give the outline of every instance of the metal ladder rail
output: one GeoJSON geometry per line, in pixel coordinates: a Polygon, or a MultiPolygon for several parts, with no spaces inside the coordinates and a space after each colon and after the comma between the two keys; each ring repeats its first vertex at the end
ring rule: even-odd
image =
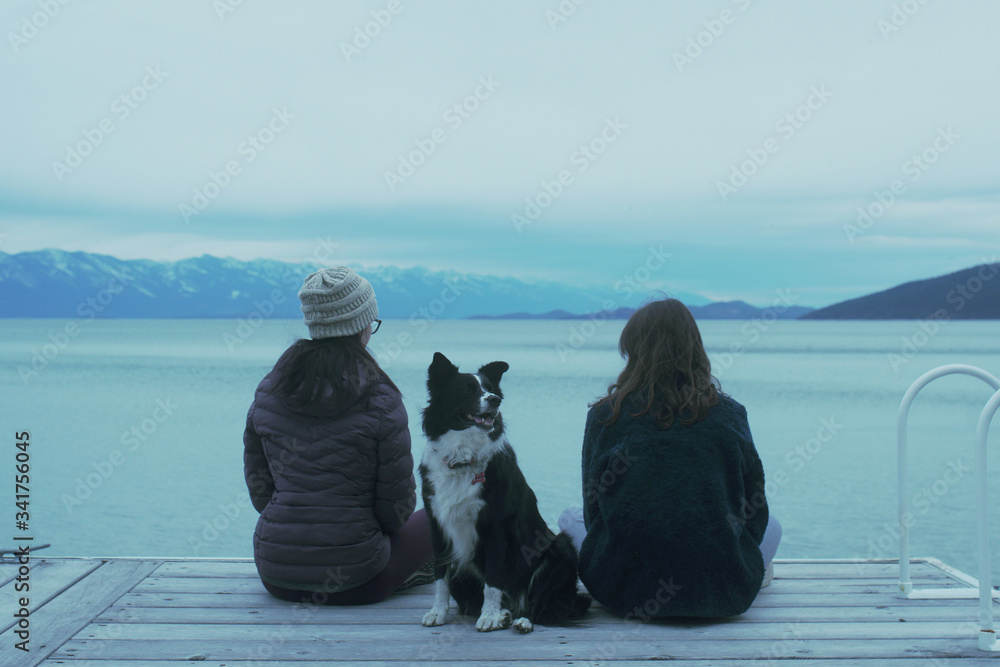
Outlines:
{"type": "MultiPolygon", "coordinates": [[[[958,588],[914,589],[910,577],[910,557],[908,507],[906,500],[908,466],[907,447],[907,421],[910,407],[917,394],[932,381],[944,376],[954,374],[965,374],[981,379],[996,391],[1000,389],[1000,380],[983,369],[974,366],[962,364],[949,364],[930,370],[912,383],[902,399],[899,410],[897,426],[897,457],[898,469],[900,550],[899,565],[899,588],[902,597],[911,598],[945,599],[952,598],[972,598],[977,596],[975,589],[958,588]]],[[[981,495],[985,489],[985,466],[982,470],[983,479],[979,487],[981,495]]]]}
{"type": "Polygon", "coordinates": [[[992,588],[989,527],[988,512],[987,456],[987,440],[991,423],[1000,406],[1000,391],[996,391],[982,411],[977,428],[977,519],[979,535],[978,553],[980,617],[980,631],[978,635],[978,648],[983,651],[1000,652],[1000,641],[997,640],[993,622],[992,600],[995,593],[992,588]]]}

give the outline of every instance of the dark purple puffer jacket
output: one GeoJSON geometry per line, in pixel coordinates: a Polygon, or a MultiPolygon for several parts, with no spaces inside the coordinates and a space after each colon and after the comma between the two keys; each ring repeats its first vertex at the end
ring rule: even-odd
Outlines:
{"type": "Polygon", "coordinates": [[[383,570],[390,556],[389,534],[395,533],[410,516],[415,506],[415,485],[407,416],[398,390],[381,382],[366,396],[336,414],[296,411],[272,392],[283,360],[274,369],[261,381],[248,415],[244,441],[244,472],[253,505],[260,513],[254,537],[254,558],[261,578],[280,587],[337,592],[363,584],[383,570]]]}

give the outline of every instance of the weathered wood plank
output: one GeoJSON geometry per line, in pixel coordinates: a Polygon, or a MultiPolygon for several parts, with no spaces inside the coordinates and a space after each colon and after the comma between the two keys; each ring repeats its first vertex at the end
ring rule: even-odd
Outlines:
{"type": "MultiPolygon", "coordinates": [[[[898,564],[894,561],[818,562],[785,562],[778,559],[775,563],[776,577],[781,578],[854,578],[861,577],[871,579],[878,578],[893,579],[898,578],[898,564]]],[[[256,568],[252,560],[228,560],[224,561],[166,561],[153,573],[152,577],[215,577],[258,578],[256,568]]],[[[924,561],[911,562],[911,577],[942,579],[948,577],[943,571],[924,561]]]]}
{"type": "MultiPolygon", "coordinates": [[[[412,609],[377,607],[321,607],[287,604],[273,607],[211,608],[128,607],[116,605],[97,617],[96,622],[241,624],[275,624],[301,622],[305,619],[322,618],[318,622],[326,624],[375,625],[397,623],[419,625],[420,620],[431,605],[412,609]]],[[[977,619],[977,609],[974,605],[962,606],[926,605],[846,608],[800,607],[753,607],[733,622],[746,623],[838,622],[853,621],[862,622],[877,621],[898,622],[901,618],[905,622],[925,621],[964,622],[977,619]]],[[[625,624],[622,619],[600,609],[589,612],[586,623],[625,624]]],[[[452,606],[452,619],[457,617],[452,606]]]]}
{"type": "MultiPolygon", "coordinates": [[[[898,581],[899,567],[897,563],[871,563],[867,562],[845,563],[819,563],[815,564],[796,562],[794,563],[779,563],[775,565],[775,576],[784,579],[796,578],[821,579],[853,579],[857,578],[874,579],[882,579],[898,581]]],[[[945,572],[925,562],[911,563],[910,573],[911,577],[925,579],[947,579],[945,572]]]]}
{"type": "MultiPolygon", "coordinates": [[[[14,613],[20,608],[19,599],[26,596],[29,600],[28,610],[33,613],[74,583],[101,565],[101,561],[69,560],[39,560],[30,562],[28,578],[29,591],[16,591],[17,583],[15,578],[0,588],[0,633],[5,632],[14,625],[14,613]]],[[[19,566],[5,562],[0,569],[5,572],[12,567],[16,577],[19,566]]]]}
{"type": "Polygon", "coordinates": [[[533,635],[522,636],[510,631],[488,633],[450,632],[446,628],[425,642],[381,641],[351,643],[321,638],[283,641],[262,639],[237,643],[229,640],[70,640],[52,656],[61,659],[92,659],[127,660],[136,658],[178,660],[246,660],[271,659],[280,650],[281,663],[335,659],[422,661],[457,659],[496,662],[499,655],[505,661],[532,660],[598,660],[705,659],[709,652],[713,659],[745,660],[764,659],[838,659],[849,658],[888,659],[903,655],[930,660],[951,657],[981,657],[972,638],[962,641],[926,639],[840,640],[805,640],[782,642],[754,639],[724,640],[686,640],[668,639],[653,641],[644,638],[597,641],[588,640],[549,642],[530,641],[533,635]]]}
{"type": "MultiPolygon", "coordinates": [[[[803,574],[820,578],[839,578],[856,576],[860,569],[865,578],[883,578],[892,579],[898,577],[898,564],[894,561],[872,561],[858,560],[805,562],[801,561],[784,562],[779,559],[775,561],[776,574],[780,577],[785,576],[791,578],[799,577],[803,574]]],[[[152,576],[157,577],[242,577],[257,578],[257,573],[253,560],[183,560],[175,561],[165,560],[152,576]]],[[[946,575],[943,570],[924,560],[911,561],[911,576],[940,578],[946,575]]]]}
{"type": "MultiPolygon", "coordinates": [[[[572,641],[615,641],[619,639],[727,640],[754,639],[777,641],[796,641],[806,639],[867,639],[871,640],[932,638],[959,640],[974,636],[975,626],[970,622],[881,622],[794,623],[649,623],[585,624],[572,628],[536,626],[535,635],[529,640],[546,642],[564,639],[572,641]]],[[[313,622],[253,625],[213,624],[94,623],[85,628],[73,639],[168,640],[180,638],[187,640],[227,640],[236,642],[270,640],[277,642],[317,639],[329,641],[368,642],[391,641],[418,641],[430,637],[431,631],[415,623],[404,625],[332,625],[313,622]]],[[[476,633],[470,625],[461,625],[462,633],[476,633]]]]}
{"type": "Polygon", "coordinates": [[[246,578],[258,578],[256,567],[252,559],[243,561],[167,561],[162,563],[153,574],[154,577],[223,577],[246,578]]]}
{"type": "Polygon", "coordinates": [[[14,634],[16,628],[11,628],[0,635],[0,664],[22,667],[32,667],[46,658],[122,595],[156,568],[157,562],[137,560],[117,560],[103,563],[43,606],[30,616],[30,652],[26,653],[15,648],[17,638],[14,634]]]}
{"type": "MultiPolygon", "coordinates": [[[[276,599],[265,593],[229,594],[207,593],[130,593],[119,599],[119,604],[131,607],[148,607],[237,608],[253,606],[261,609],[279,607],[287,607],[290,603],[276,599]]],[[[807,593],[771,593],[764,591],[754,603],[754,607],[830,607],[895,606],[907,603],[904,599],[897,596],[894,592],[844,593],[825,594],[807,593]]],[[[393,608],[422,609],[431,607],[433,596],[424,592],[407,596],[400,594],[378,605],[378,609],[393,608]]],[[[970,599],[943,599],[922,601],[933,606],[948,606],[967,607],[974,606],[975,601],[970,599]]]]}
{"type": "MultiPolygon", "coordinates": [[[[983,657],[954,658],[945,659],[909,658],[895,658],[889,664],[885,658],[861,659],[854,658],[840,659],[796,659],[791,667],[884,667],[888,664],[892,667],[984,667],[983,657]]],[[[670,660],[670,667],[747,667],[747,661],[742,659],[733,660],[695,659],[694,660],[670,660]]],[[[40,667],[68,666],[73,667],[111,667],[111,663],[101,660],[47,660],[40,667]]],[[[178,662],[173,660],[137,660],[130,660],[120,667],[177,667],[178,662]]],[[[308,663],[309,667],[356,667],[358,662],[350,658],[343,660],[315,660],[308,663]]],[[[377,660],[364,662],[364,667],[397,667],[414,665],[416,661],[386,661],[377,660]]],[[[196,663],[199,667],[239,667],[243,662],[230,660],[203,660],[196,663]]],[[[525,665],[532,667],[566,667],[569,663],[564,660],[536,660],[524,661],[525,665]]],[[[442,660],[429,663],[435,667],[466,667],[481,661],[463,660],[442,660]]],[[[282,657],[271,660],[255,659],[251,664],[255,667],[280,667],[287,663],[282,657]]],[[[628,667],[665,667],[662,660],[648,661],[628,661],[628,667]]],[[[480,662],[489,667],[499,664],[496,658],[480,662]]],[[[599,658],[594,664],[615,664],[599,658]]]]}
{"type": "MultiPolygon", "coordinates": [[[[896,596],[897,565],[894,561],[856,562],[837,560],[776,562],[776,579],[744,616],[715,622],[628,623],[596,605],[585,620],[575,627],[538,627],[533,635],[521,636],[509,631],[485,634],[475,632],[473,619],[451,613],[449,625],[424,629],[419,621],[432,602],[432,586],[411,589],[381,604],[359,607],[325,607],[285,603],[265,593],[251,560],[235,559],[222,561],[169,561],[148,563],[147,578],[137,577],[129,592],[123,590],[99,615],[51,654],[44,664],[80,667],[110,667],[126,660],[129,667],[162,667],[192,660],[202,665],[237,667],[246,660],[269,667],[307,662],[311,665],[345,665],[364,661],[367,667],[389,667],[430,662],[448,667],[472,663],[492,664],[519,662],[540,667],[553,667],[571,662],[624,663],[649,667],[668,659],[679,665],[733,667],[755,660],[793,659],[803,667],[984,665],[984,655],[975,648],[977,607],[974,600],[906,600],[896,596]]],[[[917,586],[943,587],[964,585],[932,562],[914,562],[910,570],[917,586]]],[[[65,605],[60,595],[53,603],[65,605]]]]}
{"type": "MultiPolygon", "coordinates": [[[[149,577],[136,588],[136,592],[151,593],[224,593],[229,594],[266,592],[259,579],[206,577],[149,577]]],[[[821,579],[815,580],[803,579],[775,579],[770,588],[774,591],[804,593],[808,592],[823,593],[852,592],[857,593],[866,590],[896,590],[896,583],[878,579],[821,579]]],[[[914,579],[915,583],[937,587],[964,587],[958,582],[945,579],[935,581],[914,579]]]]}

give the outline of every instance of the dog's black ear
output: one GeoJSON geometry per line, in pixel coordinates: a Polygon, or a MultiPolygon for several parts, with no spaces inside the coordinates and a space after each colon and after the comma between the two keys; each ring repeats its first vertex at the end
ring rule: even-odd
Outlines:
{"type": "Polygon", "coordinates": [[[496,387],[498,387],[503,373],[509,369],[509,365],[505,362],[501,361],[495,361],[481,367],[478,372],[488,379],[496,387]]]}
{"type": "Polygon", "coordinates": [[[439,382],[457,373],[459,369],[440,352],[435,352],[432,362],[428,369],[428,388],[432,383],[439,382]]]}

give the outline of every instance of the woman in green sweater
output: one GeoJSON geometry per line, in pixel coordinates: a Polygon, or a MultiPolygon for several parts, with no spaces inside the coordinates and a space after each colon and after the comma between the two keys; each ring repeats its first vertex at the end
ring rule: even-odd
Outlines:
{"type": "Polygon", "coordinates": [[[780,524],[770,516],[764,490],[764,471],[752,439],[744,407],[720,391],[691,311],[674,298],[651,302],[634,313],[622,331],[619,347],[627,365],[606,395],[590,406],[583,443],[583,526],[567,510],[559,524],[580,540],[580,577],[594,598],[609,610],[627,617],[724,617],[743,613],[752,603],[762,585],[780,539],[780,524]]]}

